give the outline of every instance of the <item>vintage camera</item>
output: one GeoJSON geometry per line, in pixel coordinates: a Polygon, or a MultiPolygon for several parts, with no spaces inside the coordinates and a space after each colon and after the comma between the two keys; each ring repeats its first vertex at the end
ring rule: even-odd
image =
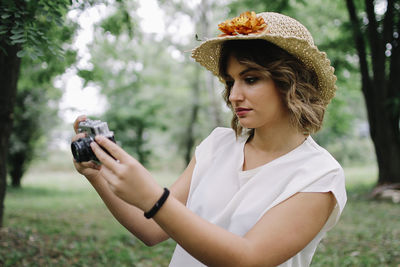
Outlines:
{"type": "MultiPolygon", "coordinates": [[[[71,143],[71,147],[72,153],[74,157],[77,162],[96,161],[94,162],[100,163],[99,161],[93,152],[90,146],[91,142],[95,141],[94,139],[96,135],[101,135],[106,137],[115,143],[114,135],[112,131],[109,131],[108,127],[107,122],[103,122],[99,120],[92,120],[88,119],[79,123],[78,130],[79,133],[86,133],[86,138],[81,138],[71,143]]],[[[104,151],[108,153],[105,149],[104,151]]]]}

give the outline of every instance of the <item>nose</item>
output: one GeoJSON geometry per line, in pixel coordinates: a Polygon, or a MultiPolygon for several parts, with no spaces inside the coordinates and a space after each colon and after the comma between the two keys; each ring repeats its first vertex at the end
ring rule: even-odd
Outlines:
{"type": "Polygon", "coordinates": [[[234,83],[230,89],[229,100],[231,103],[234,102],[242,101],[244,99],[243,92],[241,87],[238,83],[234,83]]]}

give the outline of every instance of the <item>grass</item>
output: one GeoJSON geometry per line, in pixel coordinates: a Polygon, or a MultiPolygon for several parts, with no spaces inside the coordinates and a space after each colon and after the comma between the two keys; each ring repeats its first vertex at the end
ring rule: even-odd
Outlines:
{"type": "MultiPolygon", "coordinates": [[[[27,173],[21,189],[8,188],[6,199],[4,228],[0,230],[0,266],[161,266],[167,266],[175,245],[174,241],[168,241],[157,247],[148,248],[135,238],[116,221],[108,211],[94,190],[87,181],[73,170],[70,160],[58,162],[58,157],[37,165],[27,173]]],[[[171,175],[165,175],[159,177],[159,183],[167,185],[172,181],[171,175]]]]}
{"type": "MultiPolygon", "coordinates": [[[[7,188],[4,228],[0,230],[0,266],[168,266],[175,244],[172,240],[155,247],[148,248],[119,225],[106,209],[98,196],[85,179],[73,171],[71,162],[61,155],[35,165],[24,178],[22,189],[7,188]]],[[[349,200],[342,217],[337,226],[329,232],[318,248],[311,266],[400,266],[400,205],[382,201],[372,201],[368,199],[368,194],[375,181],[376,173],[376,166],[345,168],[349,200]]],[[[159,182],[164,185],[169,185],[176,176],[173,172],[156,172],[159,182]]]]}

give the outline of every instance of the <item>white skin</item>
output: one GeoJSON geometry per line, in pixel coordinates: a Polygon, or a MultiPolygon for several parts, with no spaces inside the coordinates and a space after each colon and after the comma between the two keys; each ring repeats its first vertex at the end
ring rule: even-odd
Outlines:
{"type": "MultiPolygon", "coordinates": [[[[90,181],[114,216],[132,233],[148,245],[154,245],[169,238],[173,239],[198,260],[209,266],[275,266],[284,262],[293,256],[306,246],[322,228],[334,207],[336,202],[332,193],[298,193],[271,209],[243,236],[236,235],[203,219],[185,207],[196,159],[192,159],[184,172],[170,188],[171,194],[161,208],[152,219],[147,220],[142,213],[149,210],[160,197],[163,191],[148,171],[135,159],[118,146],[106,138],[98,136],[91,146],[98,159],[102,162],[101,166],[89,162],[81,163],[74,163],[78,171],[90,181]],[[99,145],[109,151],[118,162],[104,152],[99,145]]],[[[272,80],[262,77],[258,71],[250,70],[231,56],[227,64],[228,81],[232,86],[229,100],[234,108],[246,108],[246,112],[238,113],[239,120],[242,126],[255,129],[255,135],[245,146],[245,162],[243,167],[244,171],[259,166],[287,153],[302,143],[306,137],[291,126],[288,113],[281,100],[272,80]]],[[[85,120],[86,116],[80,116],[74,123],[75,132],[79,122],[85,120]]],[[[83,134],[79,134],[72,139],[77,140],[83,134]]]]}

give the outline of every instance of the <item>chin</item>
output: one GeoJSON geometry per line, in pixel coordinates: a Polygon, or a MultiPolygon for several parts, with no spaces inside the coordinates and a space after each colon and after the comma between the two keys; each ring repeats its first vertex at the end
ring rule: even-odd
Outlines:
{"type": "Polygon", "coordinates": [[[239,119],[239,121],[240,125],[244,128],[251,129],[257,128],[257,126],[253,121],[253,123],[249,121],[246,121],[244,118],[243,120],[239,119]]]}

